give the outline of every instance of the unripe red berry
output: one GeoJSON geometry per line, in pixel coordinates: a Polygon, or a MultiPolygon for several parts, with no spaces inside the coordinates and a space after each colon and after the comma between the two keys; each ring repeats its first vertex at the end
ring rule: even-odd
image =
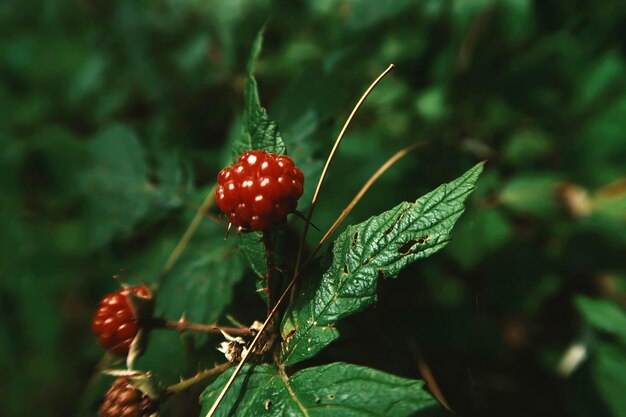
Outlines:
{"type": "Polygon", "coordinates": [[[96,313],[92,323],[92,330],[98,337],[100,345],[115,355],[124,356],[128,354],[131,345],[137,334],[139,329],[137,319],[129,303],[129,291],[132,291],[136,296],[146,298],[152,297],[152,293],[149,288],[142,286],[137,286],[129,288],[123,288],[116,292],[106,295],[102,300],[96,313]]]}
{"type": "Polygon", "coordinates": [[[228,217],[232,224],[244,230],[265,230],[272,226],[284,223],[288,214],[296,209],[297,203],[303,192],[304,176],[301,171],[288,156],[272,154],[262,151],[247,151],[240,156],[237,163],[231,167],[224,168],[218,175],[218,187],[216,193],[217,205],[228,217]]]}
{"type": "Polygon", "coordinates": [[[104,401],[99,410],[99,417],[146,417],[154,414],[158,407],[157,403],[147,395],[136,388],[130,383],[126,377],[117,378],[105,395],[104,401]]]}

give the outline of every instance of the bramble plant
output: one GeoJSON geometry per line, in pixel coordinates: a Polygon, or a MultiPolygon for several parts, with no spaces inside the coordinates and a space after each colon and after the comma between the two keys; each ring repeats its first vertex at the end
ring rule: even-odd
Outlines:
{"type": "MultiPolygon", "coordinates": [[[[235,164],[222,170],[217,179],[218,185],[199,210],[201,217],[216,202],[238,234],[238,248],[259,279],[259,293],[267,304],[267,316],[249,326],[228,327],[190,322],[187,318],[171,320],[152,316],[152,302],[158,307],[158,290],[169,291],[167,285],[151,290],[144,287],[125,288],[104,298],[93,325],[102,346],[117,355],[127,356],[127,370],[106,371],[118,377],[107,394],[101,416],[146,416],[156,413],[156,406],[171,396],[213,377],[218,376],[201,394],[202,416],[383,416],[396,417],[446,414],[446,408],[425,389],[424,382],[402,378],[373,369],[342,362],[293,370],[293,366],[313,357],[341,336],[336,326],[341,319],[362,311],[377,302],[377,281],[397,277],[407,265],[436,253],[448,244],[453,226],[464,210],[464,202],[472,191],[483,167],[481,162],[460,176],[411,202],[403,202],[358,224],[350,225],[326,248],[326,242],[366,191],[381,174],[414,147],[401,150],[374,174],[313,250],[304,255],[307,232],[327,170],[352,118],[369,93],[393,67],[382,73],[361,98],[346,122],[319,178],[314,177],[315,171],[286,155],[288,150],[276,125],[261,106],[253,73],[255,61],[261,49],[262,37],[260,33],[253,46],[245,81],[245,102],[240,139],[233,146],[235,164]],[[166,329],[222,334],[225,340],[218,346],[228,361],[160,390],[150,371],[134,370],[134,359],[148,348],[148,331],[166,329]],[[297,214],[302,218],[304,230],[297,243],[283,231],[288,214],[297,214]],[[317,184],[311,203],[301,199],[305,185],[317,184]],[[284,255],[288,247],[299,248],[294,259],[284,255]]],[[[168,262],[165,269],[171,269],[184,246],[168,262]]]]}

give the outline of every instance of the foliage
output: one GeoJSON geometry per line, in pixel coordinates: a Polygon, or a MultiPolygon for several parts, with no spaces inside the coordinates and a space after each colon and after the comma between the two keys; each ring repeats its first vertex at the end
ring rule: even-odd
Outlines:
{"type": "MultiPolygon", "coordinates": [[[[433,416],[439,414],[438,405],[434,399],[424,392],[422,382],[400,378],[364,367],[342,363],[326,365],[302,370],[287,378],[275,365],[246,366],[243,371],[244,378],[236,379],[237,383],[224,401],[224,405],[218,416],[238,415],[255,416],[276,415],[307,416],[311,415],[330,416],[342,415],[349,416],[373,415],[406,416],[433,416]]],[[[205,414],[232,371],[228,371],[215,381],[201,396],[203,407],[202,414],[205,414]]]]}
{"type": "Polygon", "coordinates": [[[468,194],[473,190],[475,181],[482,169],[481,163],[455,181],[443,185],[412,203],[404,202],[390,210],[357,225],[349,226],[334,242],[332,263],[319,281],[309,276],[290,304],[282,329],[283,342],[281,359],[284,364],[291,365],[313,356],[338,336],[335,326],[336,322],[347,316],[363,310],[375,302],[378,278],[396,277],[400,271],[411,263],[435,253],[444,247],[448,242],[451,229],[463,211],[463,203],[468,194]]]}
{"type": "MultiPolygon", "coordinates": [[[[489,160],[445,250],[423,261],[404,266],[396,281],[366,274],[368,301],[327,320],[342,337],[286,371],[306,410],[344,378],[347,392],[391,391],[357,406],[382,411],[393,398],[406,416],[435,401],[417,379],[427,379],[426,363],[454,411],[459,415],[624,416],[624,345],[626,161],[623,121],[626,114],[626,6],[620,1],[586,2],[511,0],[441,0],[242,1],[72,2],[7,0],[0,9],[0,144],[1,277],[0,366],[0,398],[6,415],[93,415],[110,379],[93,377],[102,353],[88,331],[91,317],[100,297],[116,288],[113,274],[159,286],[156,313],[176,320],[183,314],[198,321],[226,323],[226,312],[245,324],[263,318],[267,308],[255,292],[258,274],[265,274],[257,239],[242,244],[232,235],[224,242],[224,228],[206,217],[171,270],[164,267],[224,165],[232,160],[232,153],[263,138],[292,157],[308,178],[299,209],[305,212],[328,150],[358,95],[390,62],[397,67],[372,93],[350,127],[320,195],[313,223],[326,231],[360,186],[396,150],[419,141],[425,144],[387,172],[352,211],[335,237],[334,249],[309,264],[298,285],[299,294],[318,280],[343,279],[339,255],[350,254],[349,239],[388,210],[452,180],[481,160],[489,160]],[[565,375],[559,371],[570,346],[580,346],[584,354],[565,375]],[[254,36],[266,25],[263,55],[254,36]],[[376,297],[376,307],[351,316],[376,297]],[[261,130],[249,131],[250,121],[264,124],[261,130]],[[360,386],[349,381],[358,373],[365,379],[360,386]],[[304,385],[315,378],[320,381],[311,392],[304,385]]],[[[219,338],[153,332],[147,352],[135,366],[152,370],[165,386],[223,360],[214,348],[219,338]]],[[[271,381],[264,391],[275,411],[295,406],[274,364],[247,366],[230,393],[246,404],[253,393],[240,387],[271,381]]],[[[276,244],[288,268],[292,263],[303,221],[294,217],[276,244]]],[[[164,415],[198,415],[197,390],[173,398],[164,415]]],[[[287,336],[291,318],[305,314],[306,301],[296,299],[282,327],[287,336]]],[[[309,231],[307,254],[316,246],[321,234],[309,231]]],[[[202,399],[223,384],[226,373],[208,387],[202,399]]]]}

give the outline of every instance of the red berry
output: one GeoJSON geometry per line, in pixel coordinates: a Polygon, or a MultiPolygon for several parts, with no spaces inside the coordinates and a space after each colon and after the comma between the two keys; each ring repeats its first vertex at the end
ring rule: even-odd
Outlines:
{"type": "Polygon", "coordinates": [[[99,410],[99,417],[146,417],[155,413],[158,407],[157,402],[136,388],[124,377],[117,378],[105,395],[104,401],[99,410]]]}
{"type": "Polygon", "coordinates": [[[247,151],[240,156],[237,163],[231,167],[224,168],[218,175],[218,187],[216,193],[217,205],[228,217],[232,224],[245,230],[264,230],[274,225],[284,223],[288,214],[296,208],[298,200],[303,192],[304,176],[300,169],[295,166],[292,159],[284,155],[277,155],[261,151],[247,151]]]}
{"type": "Polygon", "coordinates": [[[124,288],[114,293],[106,295],[102,300],[93,320],[92,327],[93,332],[97,335],[101,346],[117,356],[127,356],[131,345],[137,334],[138,330],[137,318],[135,317],[128,300],[128,291],[132,291],[136,296],[147,298],[152,296],[151,290],[144,286],[135,286],[128,289],[124,288]]]}

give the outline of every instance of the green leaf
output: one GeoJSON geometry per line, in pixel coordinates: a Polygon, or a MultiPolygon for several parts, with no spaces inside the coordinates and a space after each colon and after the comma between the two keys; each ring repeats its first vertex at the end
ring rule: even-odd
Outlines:
{"type": "Polygon", "coordinates": [[[544,157],[550,152],[553,145],[550,137],[541,131],[525,130],[523,131],[515,132],[508,141],[503,153],[503,159],[513,165],[521,167],[525,166],[529,166],[544,157]]]}
{"type": "Polygon", "coordinates": [[[413,203],[404,202],[392,209],[357,225],[350,226],[334,242],[332,266],[322,275],[321,282],[304,277],[282,324],[283,341],[281,359],[284,363],[290,365],[311,357],[339,336],[334,324],[342,318],[363,310],[376,301],[376,287],[378,278],[396,276],[408,264],[431,255],[443,248],[449,242],[451,229],[464,210],[464,201],[474,188],[475,183],[484,166],[480,163],[452,182],[442,185],[413,203]]]}
{"type": "Polygon", "coordinates": [[[510,180],[503,188],[499,196],[499,200],[509,208],[519,213],[530,214],[540,217],[548,217],[558,212],[555,195],[556,186],[559,184],[560,180],[557,175],[550,173],[533,173],[517,176],[510,180]]]}
{"type": "Polygon", "coordinates": [[[162,312],[168,319],[177,319],[184,314],[191,322],[212,323],[217,321],[225,307],[230,304],[234,285],[240,280],[244,273],[244,267],[242,261],[232,240],[224,242],[222,229],[212,224],[204,222],[196,233],[182,256],[165,278],[164,284],[159,292],[157,311],[162,312]]]}
{"type": "Polygon", "coordinates": [[[498,21],[501,25],[503,34],[508,41],[521,41],[528,38],[533,32],[535,24],[534,13],[534,3],[530,0],[505,0],[498,4],[499,8],[498,21]]]}
{"type": "Polygon", "coordinates": [[[108,243],[113,237],[126,237],[132,230],[134,225],[146,215],[149,210],[153,195],[153,186],[148,182],[147,168],[144,152],[141,144],[133,132],[122,126],[113,126],[103,131],[94,137],[88,145],[92,156],[92,168],[86,172],[83,178],[83,187],[87,200],[90,219],[90,242],[93,247],[108,243]]]}
{"type": "Polygon", "coordinates": [[[428,121],[437,121],[445,117],[449,107],[446,103],[446,90],[440,86],[432,86],[419,94],[415,100],[414,104],[415,112],[428,121]]]}
{"type": "Polygon", "coordinates": [[[246,78],[244,88],[244,96],[245,104],[242,122],[242,129],[238,145],[236,151],[239,154],[247,150],[262,150],[277,154],[285,154],[286,150],[285,145],[275,122],[269,119],[267,112],[260,104],[257,82],[254,77],[254,65],[261,51],[263,38],[263,30],[261,30],[255,39],[249,59],[247,67],[246,78]]]}
{"type": "Polygon", "coordinates": [[[594,299],[580,296],[575,300],[576,306],[578,310],[583,316],[586,321],[594,328],[607,333],[617,336],[622,342],[626,343],[626,312],[618,305],[612,301],[594,299]]]}
{"type": "Polygon", "coordinates": [[[239,233],[238,240],[239,248],[244,256],[253,272],[260,278],[266,277],[267,269],[267,263],[264,246],[262,242],[262,232],[249,232],[247,233],[239,233]]]}
{"type": "Polygon", "coordinates": [[[626,417],[626,398],[623,394],[626,389],[626,350],[619,346],[603,343],[599,343],[594,346],[593,357],[591,364],[591,368],[592,376],[599,392],[602,397],[611,411],[611,415],[618,417],[626,417]]]}
{"type": "Polygon", "coordinates": [[[347,27],[353,30],[362,30],[369,27],[391,18],[414,4],[413,0],[398,0],[390,2],[380,1],[356,0],[352,0],[344,3],[334,3],[339,7],[344,7],[348,4],[349,16],[347,23],[347,27]]]}
{"type": "MultiPolygon", "coordinates": [[[[350,417],[365,416],[412,417],[443,415],[443,411],[436,401],[423,388],[423,382],[401,378],[369,368],[343,363],[331,364],[302,370],[289,377],[274,365],[265,364],[256,366],[246,365],[236,379],[219,407],[215,416],[244,416],[249,417],[260,416],[269,417],[276,416],[301,417],[317,416],[350,417]]],[[[202,409],[201,416],[206,414],[233,371],[232,369],[222,375],[210,386],[205,389],[201,396],[202,409]]]]}
{"type": "Polygon", "coordinates": [[[599,100],[606,99],[620,89],[624,81],[624,71],[626,68],[622,55],[614,51],[609,51],[602,56],[596,58],[586,71],[581,71],[580,89],[577,91],[576,104],[579,109],[584,109],[592,105],[599,100]]]}

